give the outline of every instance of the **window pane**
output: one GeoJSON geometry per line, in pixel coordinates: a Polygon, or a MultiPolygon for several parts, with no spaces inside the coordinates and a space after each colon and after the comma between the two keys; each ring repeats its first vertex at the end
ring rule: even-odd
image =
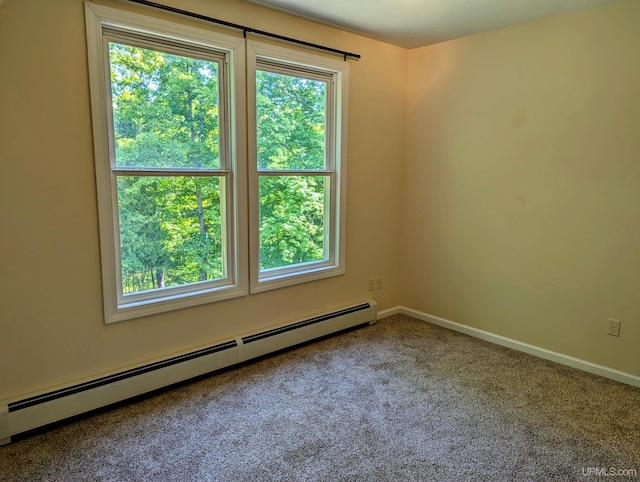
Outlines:
{"type": "Polygon", "coordinates": [[[301,263],[327,260],[326,243],[328,227],[325,210],[326,201],[329,195],[329,178],[322,176],[261,176],[259,182],[260,209],[259,213],[260,235],[260,264],[262,270],[267,269],[284,267],[301,263]]]}
{"type": "Polygon", "coordinates": [[[220,168],[218,78],[218,63],[160,52],[111,42],[109,45],[116,159],[116,166],[123,167],[198,168],[220,168]]]}
{"type": "Polygon", "coordinates": [[[123,294],[128,294],[222,278],[225,270],[222,254],[221,177],[169,177],[123,176],[118,178],[118,200],[122,269],[123,294]]]}
{"type": "Polygon", "coordinates": [[[256,71],[256,101],[257,153],[259,169],[325,169],[326,92],[328,87],[326,82],[301,78],[293,76],[263,71],[256,71]]]}

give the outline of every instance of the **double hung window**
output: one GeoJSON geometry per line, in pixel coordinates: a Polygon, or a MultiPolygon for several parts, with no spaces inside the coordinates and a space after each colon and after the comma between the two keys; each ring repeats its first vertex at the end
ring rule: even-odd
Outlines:
{"type": "Polygon", "coordinates": [[[242,111],[235,92],[244,90],[235,60],[242,52],[240,40],[96,5],[87,5],[87,24],[102,262],[105,320],[111,322],[246,294],[245,261],[237,257],[245,236],[238,218],[245,194],[237,180],[244,172],[238,158],[243,148],[233,141],[244,128],[236,114],[242,111]]]}
{"type": "Polygon", "coordinates": [[[346,63],[247,40],[88,3],[86,12],[103,279],[105,322],[112,322],[220,300],[344,273],[344,166],[346,98],[346,63]]]}
{"type": "Polygon", "coordinates": [[[256,42],[249,42],[248,60],[252,74],[248,80],[250,93],[249,104],[250,171],[255,175],[252,180],[253,194],[251,202],[253,231],[251,239],[256,268],[252,272],[252,291],[260,291],[344,273],[344,210],[343,151],[345,112],[345,64],[339,62],[256,42]]]}

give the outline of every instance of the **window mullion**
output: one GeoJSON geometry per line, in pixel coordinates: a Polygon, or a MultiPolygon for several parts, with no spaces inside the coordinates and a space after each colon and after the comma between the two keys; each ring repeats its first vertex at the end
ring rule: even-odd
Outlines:
{"type": "Polygon", "coordinates": [[[331,174],[335,171],[329,170],[258,170],[258,175],[263,176],[326,176],[331,174]]]}
{"type": "Polygon", "coordinates": [[[121,168],[112,168],[113,173],[118,176],[163,176],[196,177],[213,176],[224,177],[230,174],[230,170],[207,170],[185,169],[165,169],[143,168],[121,168]]]}

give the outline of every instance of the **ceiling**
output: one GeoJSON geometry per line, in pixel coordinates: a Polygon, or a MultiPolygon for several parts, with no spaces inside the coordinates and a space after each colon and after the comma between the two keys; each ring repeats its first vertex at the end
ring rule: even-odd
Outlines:
{"type": "Polygon", "coordinates": [[[250,2],[337,27],[375,39],[407,48],[414,48],[529,21],[543,18],[575,10],[612,2],[617,0],[245,0],[250,2]]]}

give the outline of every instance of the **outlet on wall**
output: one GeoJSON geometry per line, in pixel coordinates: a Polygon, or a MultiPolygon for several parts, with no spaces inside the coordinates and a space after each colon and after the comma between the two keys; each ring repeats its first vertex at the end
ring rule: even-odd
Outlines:
{"type": "Polygon", "coordinates": [[[375,287],[375,282],[374,278],[369,278],[368,281],[368,291],[374,291],[375,287]]]}
{"type": "Polygon", "coordinates": [[[608,335],[619,337],[620,335],[620,328],[621,322],[620,320],[612,319],[608,319],[609,322],[608,335]]]}
{"type": "Polygon", "coordinates": [[[382,277],[380,276],[378,276],[375,281],[375,286],[377,291],[378,290],[382,289],[382,277]]]}

